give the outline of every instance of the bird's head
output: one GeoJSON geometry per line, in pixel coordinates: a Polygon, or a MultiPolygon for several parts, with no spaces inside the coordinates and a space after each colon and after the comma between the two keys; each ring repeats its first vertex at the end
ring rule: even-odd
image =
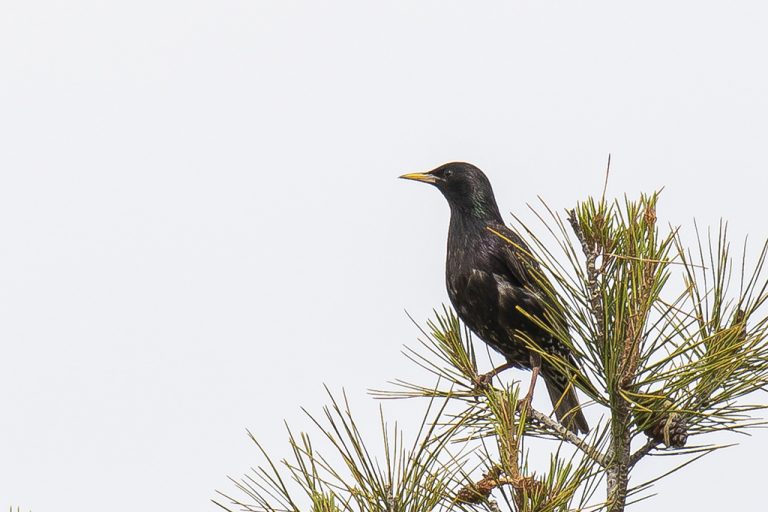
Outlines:
{"type": "Polygon", "coordinates": [[[488,217],[501,218],[490,182],[484,173],[472,164],[460,162],[451,162],[425,173],[413,173],[400,176],[400,178],[424,182],[433,185],[439,189],[445,197],[453,211],[480,217],[488,217]]]}

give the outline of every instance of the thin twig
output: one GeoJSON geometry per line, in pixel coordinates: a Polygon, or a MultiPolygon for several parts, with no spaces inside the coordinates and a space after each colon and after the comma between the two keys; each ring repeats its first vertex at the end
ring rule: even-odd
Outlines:
{"type": "Polygon", "coordinates": [[[644,446],[639,449],[633,454],[631,456],[629,462],[629,467],[631,468],[641,459],[648,454],[657,447],[660,443],[652,439],[649,439],[644,446]]]}
{"type": "Polygon", "coordinates": [[[610,173],[611,158],[611,154],[609,152],[605,175],[604,185],[602,193],[602,200],[604,201],[608,185],[610,173]]]}
{"type": "Polygon", "coordinates": [[[602,467],[606,467],[607,463],[605,455],[591,446],[561,424],[550,417],[532,408],[527,410],[533,420],[552,430],[555,435],[562,440],[567,442],[573,445],[584,453],[602,467]]]}

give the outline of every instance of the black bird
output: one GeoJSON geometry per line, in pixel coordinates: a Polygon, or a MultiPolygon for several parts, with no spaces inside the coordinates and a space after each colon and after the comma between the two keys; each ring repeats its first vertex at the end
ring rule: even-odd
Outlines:
{"type": "Polygon", "coordinates": [[[538,344],[545,353],[556,355],[576,368],[576,362],[568,347],[528,317],[532,316],[551,327],[554,320],[551,310],[558,311],[557,307],[549,307],[550,315],[545,314],[545,294],[540,285],[542,276],[534,277],[534,269],[538,268],[521,238],[503,223],[489,180],[481,170],[471,164],[455,162],[443,165],[427,173],[405,174],[401,178],[429,183],[437,187],[448,201],[451,212],[447,246],[446,281],[449,298],[462,321],[481,339],[506,358],[507,363],[485,375],[486,381],[502,370],[512,367],[533,369],[530,397],[539,370],[543,377],[558,420],[573,432],[588,433],[589,427],[581,410],[573,384],[566,374],[526,346],[523,336],[528,336],[538,344]]]}

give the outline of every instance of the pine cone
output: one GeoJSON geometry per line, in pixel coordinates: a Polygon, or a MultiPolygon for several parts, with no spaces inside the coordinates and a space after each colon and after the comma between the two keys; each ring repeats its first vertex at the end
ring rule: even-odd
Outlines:
{"type": "Polygon", "coordinates": [[[456,495],[454,502],[459,503],[477,504],[482,502],[488,498],[495,487],[499,485],[498,480],[501,470],[497,467],[493,467],[484,475],[482,479],[476,483],[471,483],[463,487],[456,495]]]}
{"type": "Polygon", "coordinates": [[[462,488],[457,494],[455,498],[455,502],[458,503],[477,504],[482,502],[490,496],[491,492],[495,487],[495,485],[482,485],[486,482],[483,481],[476,483],[471,483],[462,488]]]}
{"type": "Polygon", "coordinates": [[[677,413],[670,413],[662,417],[649,428],[643,431],[648,437],[668,447],[681,448],[686,445],[688,435],[687,430],[687,423],[684,417],[677,413]]]}
{"type": "Polygon", "coordinates": [[[673,412],[674,404],[661,393],[657,392],[648,395],[640,402],[643,409],[635,409],[635,422],[649,438],[668,447],[680,448],[685,446],[688,436],[686,419],[679,413],[673,412]]]}

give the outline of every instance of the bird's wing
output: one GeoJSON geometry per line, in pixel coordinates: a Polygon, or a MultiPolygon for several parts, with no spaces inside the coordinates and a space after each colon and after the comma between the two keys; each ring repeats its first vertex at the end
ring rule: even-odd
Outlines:
{"type": "Polygon", "coordinates": [[[527,313],[561,326],[567,328],[563,307],[559,302],[550,283],[542,273],[538,263],[521,237],[511,229],[501,225],[490,227],[493,236],[497,237],[499,243],[495,252],[498,256],[506,277],[514,287],[514,295],[510,289],[506,291],[511,297],[510,303],[516,304],[524,309],[527,313]]]}
{"type": "Polygon", "coordinates": [[[531,272],[538,268],[538,264],[531,255],[527,246],[520,236],[509,228],[502,224],[487,227],[491,236],[495,238],[494,243],[497,249],[494,253],[498,256],[499,261],[501,268],[512,283],[518,286],[528,287],[535,284],[536,280],[531,272]]]}
{"type": "MultiPolygon", "coordinates": [[[[568,323],[564,308],[551,284],[541,272],[540,266],[521,237],[509,228],[502,225],[490,228],[501,242],[497,251],[506,273],[503,279],[496,275],[498,286],[501,311],[509,311],[509,308],[521,308],[527,313],[544,321],[557,330],[562,328],[568,337],[568,323]],[[510,283],[504,283],[508,278],[510,283]]],[[[578,370],[579,367],[576,355],[571,347],[557,341],[551,340],[556,344],[549,349],[578,370]]],[[[596,388],[577,370],[576,382],[583,389],[594,396],[598,395],[596,388]]]]}

